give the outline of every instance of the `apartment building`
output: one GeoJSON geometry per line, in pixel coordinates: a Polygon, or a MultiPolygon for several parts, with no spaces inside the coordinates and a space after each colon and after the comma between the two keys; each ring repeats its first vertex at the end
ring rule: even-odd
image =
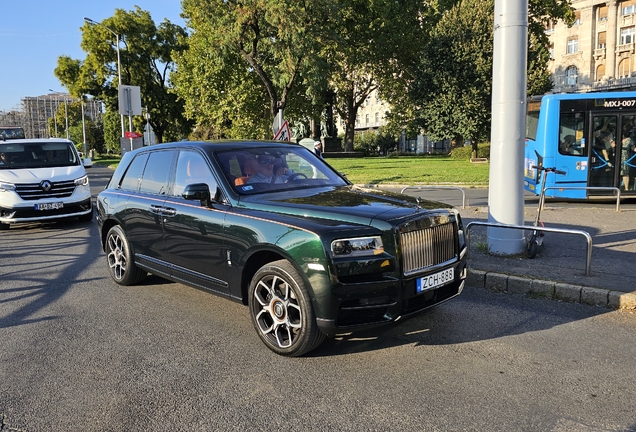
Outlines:
{"type": "Polygon", "coordinates": [[[551,60],[549,66],[554,81],[554,92],[583,92],[636,89],[635,49],[636,0],[615,1],[589,0],[572,0],[571,4],[575,11],[575,22],[570,28],[561,21],[546,30],[550,41],[551,60]]]}

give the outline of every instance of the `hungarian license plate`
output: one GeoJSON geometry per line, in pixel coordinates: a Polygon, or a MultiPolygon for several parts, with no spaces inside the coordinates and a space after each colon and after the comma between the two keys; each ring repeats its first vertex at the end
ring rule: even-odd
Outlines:
{"type": "Polygon", "coordinates": [[[35,210],[53,210],[63,208],[63,202],[54,202],[52,203],[43,203],[35,204],[35,210]]]}
{"type": "Polygon", "coordinates": [[[431,290],[446,284],[454,280],[454,268],[449,268],[442,271],[420,278],[416,279],[416,293],[420,293],[426,291],[431,290]]]}

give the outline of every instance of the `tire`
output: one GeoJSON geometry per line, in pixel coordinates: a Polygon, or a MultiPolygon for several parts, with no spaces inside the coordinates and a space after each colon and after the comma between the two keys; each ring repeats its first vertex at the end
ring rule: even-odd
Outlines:
{"type": "Polygon", "coordinates": [[[318,347],[325,340],[325,335],[319,330],[309,295],[304,283],[297,271],[287,260],[280,260],[266,265],[258,270],[251,281],[248,294],[250,316],[255,329],[260,338],[268,348],[279,355],[295,357],[305,354],[318,347]]]}
{"type": "Polygon", "coordinates": [[[132,258],[131,250],[124,233],[120,226],[114,225],[109,231],[106,237],[106,247],[107,261],[110,275],[117,284],[126,286],[138,284],[146,277],[147,272],[137,267],[132,258]]]}
{"type": "Polygon", "coordinates": [[[526,255],[529,259],[533,259],[536,255],[538,250],[538,246],[535,235],[532,235],[530,239],[526,246],[526,255]]]}
{"type": "Polygon", "coordinates": [[[79,216],[78,218],[80,222],[91,222],[93,219],[93,211],[91,207],[91,212],[90,212],[87,214],[79,216]]]}
{"type": "Polygon", "coordinates": [[[0,223],[0,231],[3,230],[9,230],[10,224],[2,223],[0,223]]]}

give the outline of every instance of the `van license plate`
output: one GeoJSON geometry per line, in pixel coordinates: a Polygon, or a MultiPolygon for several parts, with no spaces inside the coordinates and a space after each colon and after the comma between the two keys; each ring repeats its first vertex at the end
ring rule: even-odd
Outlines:
{"type": "Polygon", "coordinates": [[[35,204],[35,210],[53,210],[63,208],[63,203],[61,202],[55,202],[51,203],[45,203],[35,204]]]}
{"type": "Polygon", "coordinates": [[[416,279],[416,293],[421,293],[426,291],[431,290],[446,284],[454,280],[454,268],[450,268],[421,278],[416,279]]]}

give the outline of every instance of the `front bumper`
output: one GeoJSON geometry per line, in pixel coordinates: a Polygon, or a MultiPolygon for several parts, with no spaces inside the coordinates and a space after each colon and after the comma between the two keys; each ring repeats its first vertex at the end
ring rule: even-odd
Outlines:
{"type": "Polygon", "coordinates": [[[10,208],[0,206],[0,223],[19,223],[43,221],[63,218],[83,216],[92,212],[92,206],[91,197],[81,201],[75,202],[63,202],[63,208],[47,210],[35,210],[35,205],[32,203],[27,206],[23,205],[10,208]]]}
{"type": "Polygon", "coordinates": [[[323,333],[330,337],[340,333],[344,333],[386,325],[442,303],[460,294],[464,288],[467,272],[465,253],[465,248],[459,259],[450,265],[411,277],[405,277],[400,280],[393,279],[382,282],[368,282],[364,283],[340,285],[334,292],[336,298],[332,298],[332,306],[334,310],[335,319],[317,318],[317,325],[323,333]],[[454,268],[455,278],[447,284],[438,287],[421,293],[416,293],[416,279],[450,267],[454,268]],[[348,292],[347,296],[336,294],[348,292]]]}

